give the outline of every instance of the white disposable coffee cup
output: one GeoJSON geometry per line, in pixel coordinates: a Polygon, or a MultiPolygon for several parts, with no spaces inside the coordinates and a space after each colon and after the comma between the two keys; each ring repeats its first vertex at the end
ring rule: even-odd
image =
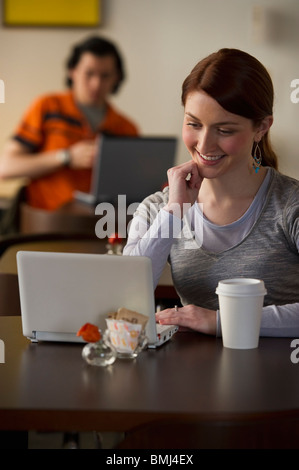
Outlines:
{"type": "Polygon", "coordinates": [[[262,280],[246,278],[237,278],[219,281],[216,293],[218,294],[223,346],[228,348],[239,349],[250,349],[257,348],[259,343],[260,327],[264,297],[267,292],[262,280]]]}

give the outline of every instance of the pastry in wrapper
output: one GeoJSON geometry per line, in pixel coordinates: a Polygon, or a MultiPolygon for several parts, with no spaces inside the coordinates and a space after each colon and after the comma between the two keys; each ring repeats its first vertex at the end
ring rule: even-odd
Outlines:
{"type": "Polygon", "coordinates": [[[141,336],[144,336],[145,327],[148,320],[148,317],[137,312],[122,307],[116,312],[111,313],[106,320],[108,330],[111,343],[116,348],[118,352],[125,353],[133,353],[139,345],[141,336]]]}

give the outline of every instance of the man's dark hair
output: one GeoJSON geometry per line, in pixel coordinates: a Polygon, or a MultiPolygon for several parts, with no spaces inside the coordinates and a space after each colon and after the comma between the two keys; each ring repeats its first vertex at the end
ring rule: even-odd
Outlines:
{"type": "MultiPolygon", "coordinates": [[[[93,36],[95,37],[90,37],[84,41],[74,46],[74,47],[67,61],[67,70],[69,71],[75,68],[79,62],[81,57],[84,53],[88,52],[95,55],[99,57],[109,56],[114,57],[119,77],[119,79],[114,88],[112,93],[116,93],[125,77],[124,67],[122,58],[116,46],[112,42],[97,36],[93,36]]],[[[72,79],[68,76],[66,82],[68,87],[72,87],[72,79]]]]}

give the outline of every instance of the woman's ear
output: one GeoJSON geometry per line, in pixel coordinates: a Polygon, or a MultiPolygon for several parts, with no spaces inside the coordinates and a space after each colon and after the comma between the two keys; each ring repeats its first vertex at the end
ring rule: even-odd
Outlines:
{"type": "Polygon", "coordinates": [[[257,127],[256,132],[255,141],[258,142],[262,139],[262,138],[269,130],[273,123],[273,116],[266,116],[257,127]]]}

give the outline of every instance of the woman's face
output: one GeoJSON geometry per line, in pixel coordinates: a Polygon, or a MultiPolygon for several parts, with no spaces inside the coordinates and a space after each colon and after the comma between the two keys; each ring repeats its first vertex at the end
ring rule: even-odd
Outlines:
{"type": "Polygon", "coordinates": [[[186,99],[183,129],[182,133],[184,142],[193,160],[197,163],[201,176],[209,178],[213,178],[231,170],[237,170],[245,167],[252,168],[252,163],[251,152],[254,141],[259,141],[264,133],[266,128],[264,124],[258,127],[254,127],[251,120],[227,111],[219,105],[217,101],[202,91],[194,91],[189,94],[186,99]]]}

